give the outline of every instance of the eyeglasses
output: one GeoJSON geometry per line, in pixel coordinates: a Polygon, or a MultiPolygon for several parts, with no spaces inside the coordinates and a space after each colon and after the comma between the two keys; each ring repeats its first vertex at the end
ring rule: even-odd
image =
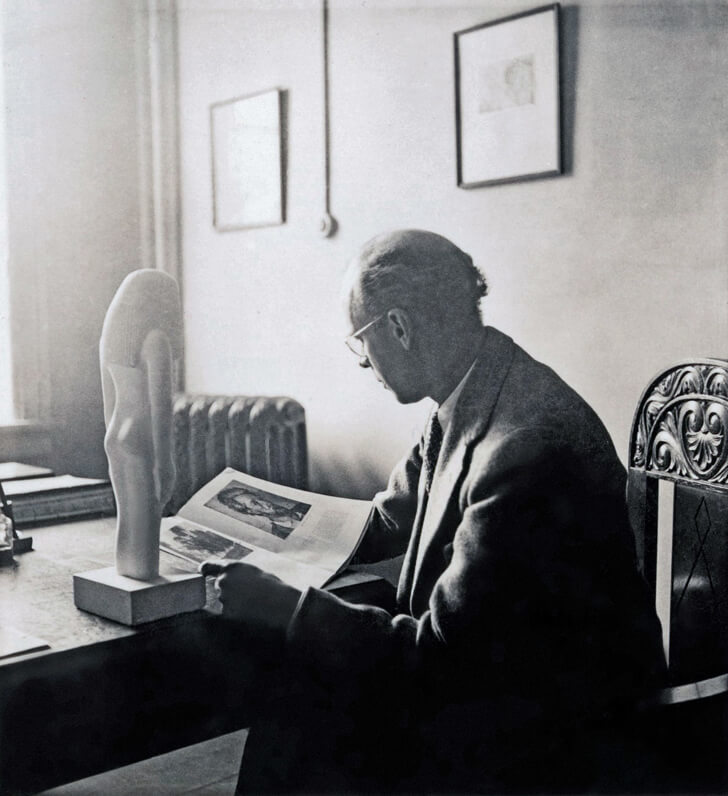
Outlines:
{"type": "Polygon", "coordinates": [[[345,344],[358,358],[363,359],[366,355],[364,341],[361,336],[365,332],[373,326],[388,313],[385,311],[356,331],[345,338],[345,344]]]}

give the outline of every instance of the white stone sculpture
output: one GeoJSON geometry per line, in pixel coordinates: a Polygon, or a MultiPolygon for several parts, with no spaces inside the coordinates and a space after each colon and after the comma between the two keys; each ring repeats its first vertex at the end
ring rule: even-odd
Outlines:
{"type": "Polygon", "coordinates": [[[177,282],[166,273],[149,268],[130,273],[121,284],[107,312],[100,342],[100,357],[106,430],[105,445],[117,508],[116,569],[120,575],[148,581],[159,575],[159,535],[162,510],[172,494],[175,478],[172,439],[172,406],[175,372],[183,353],[181,304],[177,282]]]}

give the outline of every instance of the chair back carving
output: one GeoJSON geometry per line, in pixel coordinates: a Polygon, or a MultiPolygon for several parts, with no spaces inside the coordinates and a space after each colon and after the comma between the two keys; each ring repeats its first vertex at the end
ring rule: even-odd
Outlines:
{"type": "Polygon", "coordinates": [[[678,365],[659,375],[649,386],[643,395],[635,417],[632,433],[630,456],[630,465],[654,473],[724,486],[728,483],[728,361],[724,360],[705,360],[700,362],[678,365]]]}
{"type": "Polygon", "coordinates": [[[658,374],[644,391],[635,415],[630,438],[628,500],[639,553],[646,578],[654,590],[657,610],[663,626],[663,637],[672,685],[723,677],[728,670],[728,360],[706,359],[676,365],[658,374]]]}

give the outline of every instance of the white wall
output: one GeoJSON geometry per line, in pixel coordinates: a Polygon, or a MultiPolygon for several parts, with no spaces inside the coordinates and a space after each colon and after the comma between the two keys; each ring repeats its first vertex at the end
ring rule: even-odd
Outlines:
{"type": "Polygon", "coordinates": [[[314,488],[367,497],[382,483],[390,467],[418,433],[426,407],[399,407],[345,349],[341,341],[348,328],[339,303],[339,282],[349,258],[365,240],[384,229],[411,226],[437,230],[471,253],[492,284],[484,307],[486,320],[513,335],[528,351],[553,366],[597,408],[625,458],[631,416],[643,387],[658,369],[682,358],[728,355],[728,275],[726,77],[728,70],[728,5],[723,2],[587,2],[562,7],[566,175],[555,178],[466,191],[456,188],[452,32],[531,6],[489,2],[331,2],[331,135],[332,211],[341,226],[335,238],[322,240],[316,231],[323,208],[323,142],[320,8],[319,2],[276,3],[259,0],[179,0],[179,23],[184,277],[188,390],[289,394],[301,400],[307,411],[314,488]],[[211,226],[209,104],[276,86],[288,91],[288,222],[277,228],[218,233],[211,226]]]}

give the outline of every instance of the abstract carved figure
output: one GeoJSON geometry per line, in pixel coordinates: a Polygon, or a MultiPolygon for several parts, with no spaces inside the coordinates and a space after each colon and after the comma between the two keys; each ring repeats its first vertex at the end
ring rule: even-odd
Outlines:
{"type": "Polygon", "coordinates": [[[100,358],[106,431],[105,446],[117,508],[116,566],[119,575],[150,581],[159,574],[159,533],[162,510],[172,494],[175,480],[172,435],[172,399],[176,367],[183,354],[181,306],[177,282],[170,276],[158,270],[143,269],[130,273],[121,284],[107,312],[100,342],[100,358]]]}

